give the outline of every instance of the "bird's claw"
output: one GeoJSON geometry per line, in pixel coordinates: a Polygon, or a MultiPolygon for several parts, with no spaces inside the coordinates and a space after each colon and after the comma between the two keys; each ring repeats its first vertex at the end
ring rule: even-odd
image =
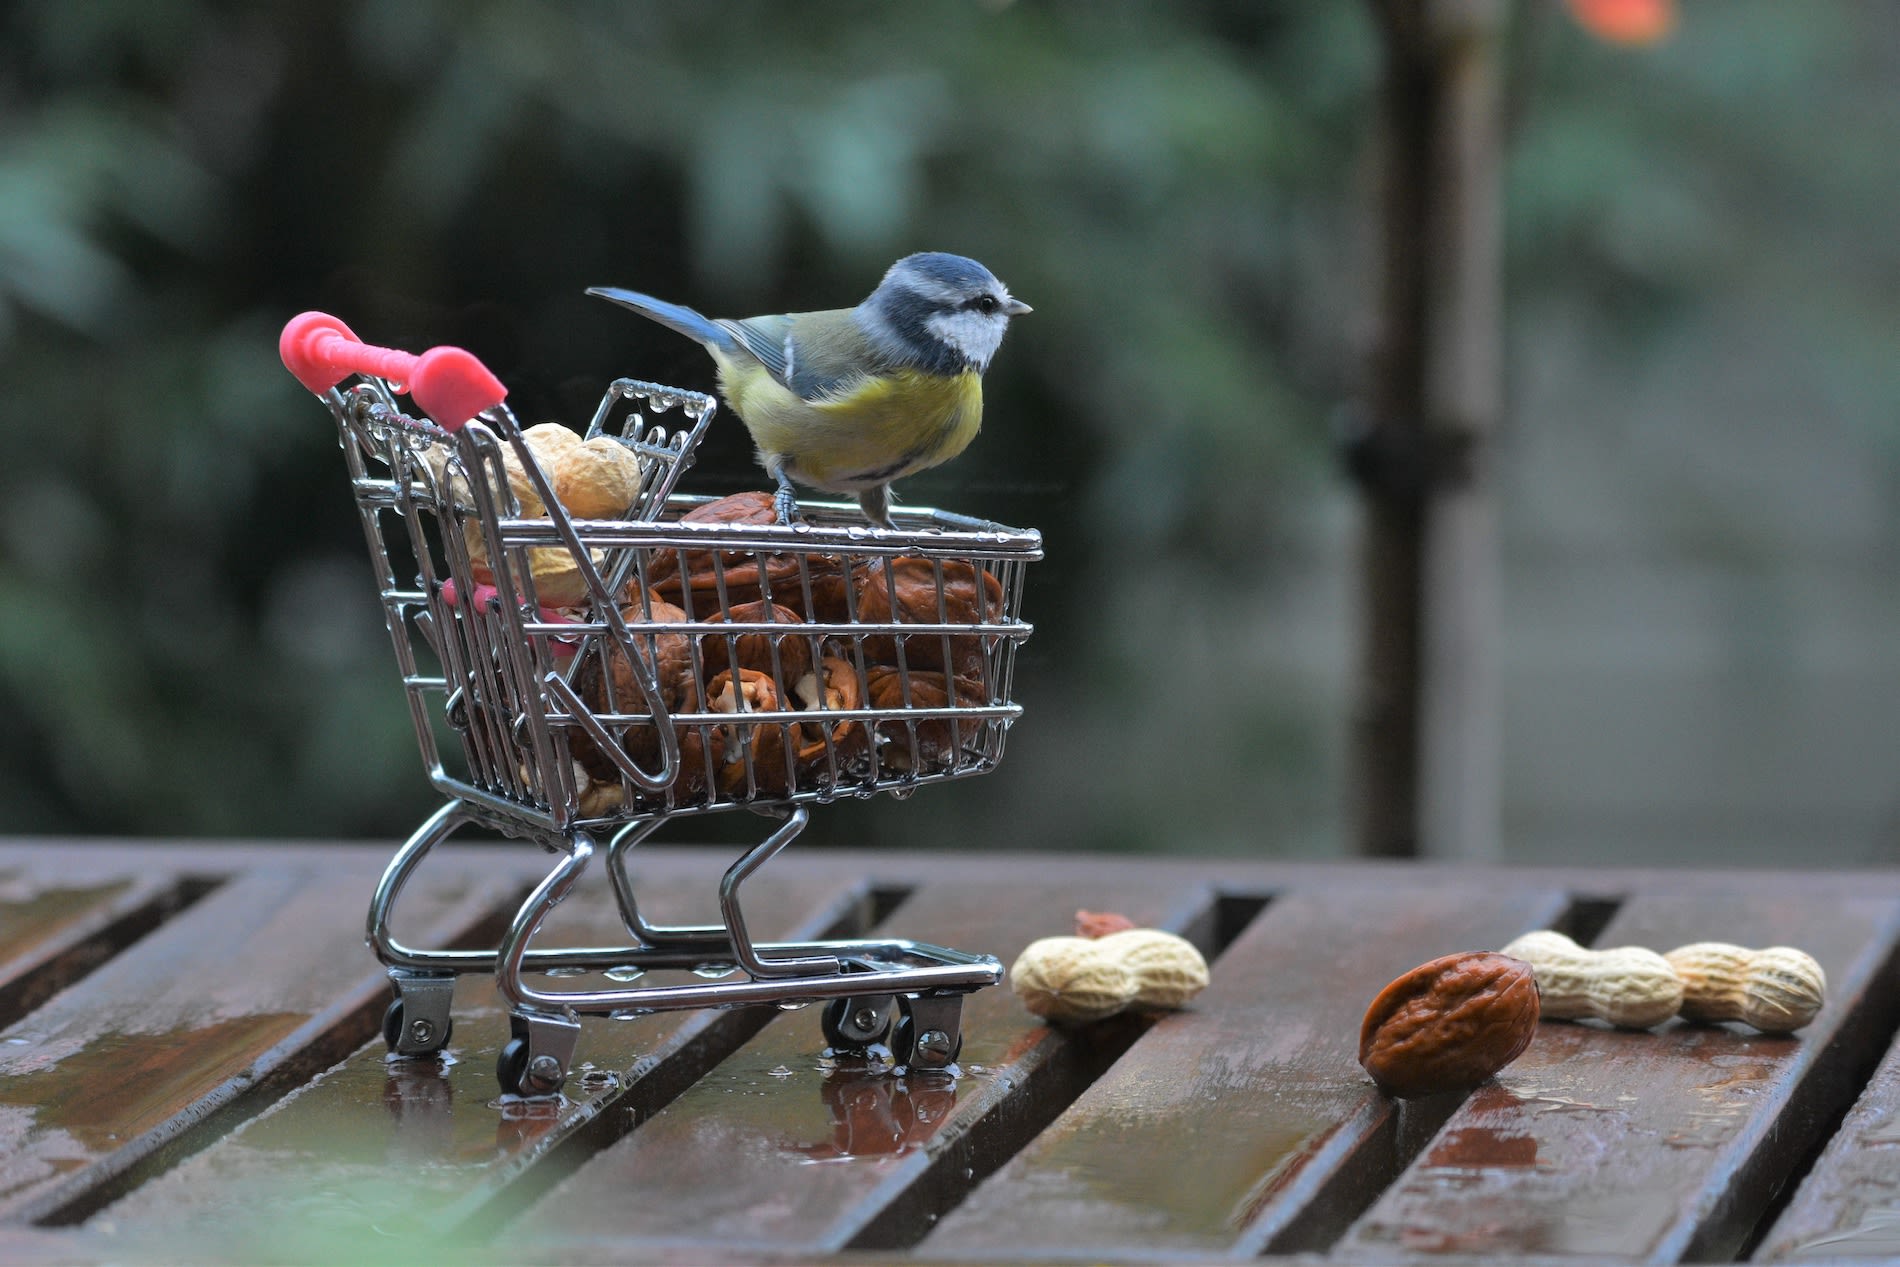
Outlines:
{"type": "Polygon", "coordinates": [[[773,502],[776,519],[780,525],[790,525],[801,521],[794,489],[781,485],[774,496],[773,502]]]}

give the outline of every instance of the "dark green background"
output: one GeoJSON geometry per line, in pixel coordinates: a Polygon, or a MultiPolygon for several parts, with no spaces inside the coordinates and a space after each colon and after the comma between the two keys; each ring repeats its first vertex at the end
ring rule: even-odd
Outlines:
{"type": "MultiPolygon", "coordinates": [[[[430,807],[327,418],[276,362],[276,331],[305,307],[333,311],[374,343],[469,346],[501,374],[524,418],[584,421],[606,381],[624,374],[706,389],[711,370],[695,346],[580,293],[589,284],[628,285],[729,315],[854,303],[899,253],[942,248],[981,258],[1037,309],[1013,329],[990,377],[986,430],[963,459],[902,486],[903,497],[1042,529],[1050,557],[1031,576],[1019,695],[1028,712],[998,773],[908,802],[841,806],[814,816],[813,839],[932,845],[1325,853],[1342,849],[1344,714],[1351,698],[1351,500],[1329,449],[1331,421],[1359,395],[1366,337],[1376,45],[1355,3],[544,4],[521,0],[243,5],[22,1],[0,26],[0,831],[158,835],[400,836],[430,807]]],[[[1598,45],[1551,2],[1513,6],[1506,189],[1511,411],[1498,470],[1507,536],[1507,672],[1545,686],[1643,622],[1641,607],[1603,619],[1594,643],[1536,588],[1598,543],[1561,516],[1566,463],[1531,462],[1541,434],[1612,452],[1649,418],[1697,439],[1661,459],[1638,444],[1616,489],[1645,482],[1677,512],[1621,550],[1727,578],[1801,576],[1809,520],[1832,514],[1827,483],[1800,491],[1786,531],[1747,514],[1751,497],[1773,502],[1788,456],[1768,442],[1729,479],[1653,479],[1734,434],[1830,448],[1893,505],[1900,253],[1893,230],[1900,5],[1690,1],[1674,39],[1650,51],[1598,45]],[[1816,385],[1792,402],[1733,387],[1751,373],[1816,385]],[[1741,349],[1724,331],[1745,312],[1770,333],[1741,349]],[[1618,393],[1657,380],[1674,385],[1665,407],[1618,393]]],[[[1873,639],[1892,603],[1892,551],[1863,518],[1817,547],[1858,590],[1713,602],[1710,624],[1798,676],[1814,601],[1847,603],[1851,695],[1900,704],[1900,667],[1873,639]]],[[[1571,725],[1507,726],[1507,840],[1563,840],[1564,801],[1538,790],[1646,719],[1583,711],[1571,725]]],[[[1665,789],[1570,812],[1573,838],[1657,858],[1688,837],[1665,789]]],[[[1891,841],[1889,748],[1876,724],[1850,751],[1843,856],[1880,856],[1891,841]]],[[[688,482],[700,492],[763,486],[738,425],[723,417],[688,482]]],[[[1719,827],[1726,791],[1787,775],[1771,750],[1713,766],[1698,803],[1719,827]]],[[[1721,743],[1748,715],[1687,720],[1684,743],[1721,743]]],[[[1798,814],[1764,851],[1802,842],[1798,814]]]]}

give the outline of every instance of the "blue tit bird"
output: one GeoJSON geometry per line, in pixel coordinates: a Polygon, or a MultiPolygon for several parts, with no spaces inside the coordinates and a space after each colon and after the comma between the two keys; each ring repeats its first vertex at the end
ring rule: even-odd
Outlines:
{"type": "Polygon", "coordinates": [[[1011,318],[1030,312],[987,268],[970,259],[946,253],[918,253],[896,261],[873,292],[854,308],[732,319],[710,319],[692,309],[619,288],[588,289],[703,344],[716,364],[721,394],[752,435],[760,463],[778,484],[774,505],[780,522],[790,522],[796,511],[795,482],[823,491],[854,493],[869,520],[889,529],[890,483],[957,457],[981,428],[983,374],[999,347],[1011,318]]]}

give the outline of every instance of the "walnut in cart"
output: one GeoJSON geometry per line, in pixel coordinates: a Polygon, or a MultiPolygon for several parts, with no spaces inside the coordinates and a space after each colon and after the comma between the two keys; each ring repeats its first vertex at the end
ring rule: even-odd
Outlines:
{"type": "Polygon", "coordinates": [[[1708,1022],[1740,1020],[1765,1033],[1789,1033],[1808,1025],[1825,1004],[1826,976],[1820,964],[1802,950],[1781,946],[1752,950],[1728,943],[1702,942],[1678,947],[1664,956],[1682,979],[1685,991],[1679,1013],[1686,1019],[1708,1022]]]}

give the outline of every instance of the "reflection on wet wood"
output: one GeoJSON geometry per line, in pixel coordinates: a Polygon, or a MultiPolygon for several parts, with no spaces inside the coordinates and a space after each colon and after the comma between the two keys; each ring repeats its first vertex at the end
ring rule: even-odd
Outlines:
{"type": "MultiPolygon", "coordinates": [[[[339,916],[363,905],[376,873],[357,867],[330,871],[259,867],[210,896],[140,943],[136,954],[118,957],[0,1035],[0,1216],[16,1219],[57,1216],[75,1201],[94,1202],[141,1162],[265,1080],[314,1073],[309,1055],[342,1029],[357,1043],[382,984],[381,972],[361,941],[360,922],[339,916]]],[[[465,876],[433,888],[419,884],[406,909],[410,917],[454,931],[486,913],[497,891],[474,892],[465,876]]]]}
{"type": "Polygon", "coordinates": [[[8,1025],[145,934],[202,892],[205,885],[187,877],[73,863],[62,857],[48,857],[34,865],[0,870],[0,1026],[8,1025]]]}
{"type": "MultiPolygon", "coordinates": [[[[816,1024],[801,1017],[778,1020],[652,1121],[590,1162],[510,1230],[510,1242],[526,1251],[578,1241],[601,1243],[634,1237],[646,1245],[717,1244],[749,1253],[820,1253],[863,1244],[903,1244],[921,1234],[938,1211],[1027,1137],[1043,1109],[1051,1113],[1084,1085],[1085,1070],[1105,1054],[1088,1050],[1092,1041],[1123,1044],[1132,1028],[1111,1026],[1091,1034],[1056,1034],[1020,1007],[1005,985],[968,995],[963,1012],[962,1078],[929,1072],[896,1078],[854,1060],[824,1061],[816,1024]]],[[[1077,905],[1121,911],[1146,924],[1184,926],[1211,908],[1212,894],[1192,881],[1111,888],[1069,880],[997,887],[987,883],[935,883],[898,908],[885,923],[885,933],[995,954],[1007,964],[1035,937],[1071,932],[1077,905]]]]}
{"type": "MultiPolygon", "coordinates": [[[[500,1098],[494,1074],[497,1052],[510,1036],[507,1014],[488,975],[470,975],[457,982],[453,1037],[444,1059],[390,1059],[380,1035],[232,1135],[109,1208],[103,1216],[117,1242],[201,1251],[209,1245],[238,1260],[308,1237],[314,1250],[367,1237],[385,1245],[442,1245],[446,1237],[554,1151],[590,1128],[618,1135],[689,1083],[765,1019],[757,1012],[663,1012],[629,1020],[588,1019],[569,1084],[558,1099],[545,1104],[500,1098]]],[[[767,875],[747,889],[747,918],[766,936],[818,937],[850,917],[865,891],[828,878],[767,875]]],[[[616,945],[628,939],[603,878],[598,875],[565,903],[545,932],[548,945],[616,945]]],[[[635,873],[644,903],[686,921],[712,917],[713,876],[674,876],[659,885],[645,885],[635,873]]],[[[605,986],[599,979],[539,984],[605,986]]]]}
{"type": "Polygon", "coordinates": [[[1407,1251],[1480,1255],[1603,1254],[1647,1261],[1705,1260],[1733,1255],[1832,1111],[1844,1102],[1843,1068],[1894,1022],[1892,1002],[1870,1003],[1866,992],[1889,958],[1900,910],[1892,900],[1807,902],[1755,892],[1697,899],[1634,897],[1595,941],[1600,946],[1631,944],[1663,949],[1698,940],[1726,939],[1748,945],[1799,944],[1817,957],[1830,975],[1831,1001],[1814,1023],[1795,1036],[1766,1036],[1741,1025],[1693,1025],[1674,1020],[1653,1031],[1615,1031],[1593,1022],[1545,1022],[1526,1053],[1450,1117],[1442,1145],[1418,1160],[1348,1234],[1342,1252],[1407,1251]]]}
{"type": "Polygon", "coordinates": [[[1212,984],[1188,1011],[1161,1019],[1105,1076],[923,1241],[923,1249],[959,1255],[1049,1252],[1113,1256],[1122,1245],[1141,1244],[1149,1252],[1250,1254],[1287,1232],[1326,1186],[1364,1181],[1358,1172],[1395,1138],[1397,1115],[1356,1063],[1358,1026],[1366,1006],[1387,981],[1423,961],[1446,953],[1501,944],[1517,933],[1556,918],[1566,902],[1559,892],[1517,889],[1476,898],[1465,890],[1295,893],[1281,897],[1215,962],[1212,984]]]}
{"type": "MultiPolygon", "coordinates": [[[[540,1104],[499,1097],[491,1064],[508,1022],[485,975],[460,981],[450,1060],[388,1062],[376,1033],[387,989],[361,939],[362,913],[387,847],[50,847],[0,845],[0,998],[28,1011],[0,1028],[0,1262],[452,1261],[907,1260],[1232,1260],[1318,1249],[1332,1262],[1565,1259],[1605,1262],[1716,1260],[1752,1249],[1762,1260],[1889,1256],[1899,1246],[1900,1054],[1886,1054],[1900,1020],[1900,875],[1546,872],[1161,860],[794,850],[748,886],[754,926],[800,934],[869,914],[873,889],[908,892],[885,929],[1010,958],[1033,937],[1066,930],[1076,907],[1115,908],[1223,947],[1210,988],[1187,1013],[1053,1034],[999,987],[969,996],[960,1076],[901,1075],[822,1056],[818,1011],[761,1009],[588,1019],[565,1098],[540,1104]],[[1782,942],[1814,951],[1831,974],[1829,1009],[1793,1038],[1677,1022],[1643,1034],[1548,1022],[1521,1061],[1468,1096],[1396,1104],[1378,1095],[1353,1060],[1363,1006],[1394,975],[1440,952],[1496,945],[1557,915],[1597,943],[1782,942]]],[[[407,940],[437,942],[465,929],[476,945],[550,863],[532,849],[470,847],[431,861],[404,902],[407,940]]],[[[635,858],[650,916],[669,922],[707,919],[729,851],[641,848],[635,858]]],[[[619,941],[606,895],[585,887],[550,920],[549,942],[619,941]]]]}

